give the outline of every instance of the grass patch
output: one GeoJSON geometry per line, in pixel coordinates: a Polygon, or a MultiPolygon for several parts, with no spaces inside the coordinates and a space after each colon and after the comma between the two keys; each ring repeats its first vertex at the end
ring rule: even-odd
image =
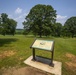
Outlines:
{"type": "MultiPolygon", "coordinates": [[[[22,62],[29,57],[31,54],[32,56],[32,49],[30,49],[30,47],[35,38],[35,37],[31,35],[31,36],[18,35],[12,36],[4,36],[0,35],[0,69],[4,67],[6,68],[18,66],[19,67],[27,66],[22,62]]],[[[42,39],[55,40],[54,59],[55,60],[59,61],[63,63],[62,67],[62,71],[63,75],[76,75],[76,70],[75,72],[76,67],[71,66],[72,68],[73,69],[69,69],[69,65],[66,64],[68,63],[73,64],[73,62],[75,63],[75,61],[74,61],[65,54],[69,53],[67,54],[73,54],[71,55],[76,56],[76,38],[62,38],[48,37],[45,37],[41,38],[38,39],[42,39]]],[[[38,55],[41,55],[46,57],[50,57],[51,56],[49,52],[45,51],[41,51],[40,50],[36,51],[37,56],[38,55]]],[[[75,57],[73,60],[76,60],[75,57]]]]}

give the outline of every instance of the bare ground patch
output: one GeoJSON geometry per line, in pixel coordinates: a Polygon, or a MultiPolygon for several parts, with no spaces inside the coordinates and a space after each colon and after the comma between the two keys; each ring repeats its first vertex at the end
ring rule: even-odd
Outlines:
{"type": "Polygon", "coordinates": [[[70,70],[71,69],[74,71],[76,71],[76,63],[68,62],[66,62],[66,64],[70,70]]]}
{"type": "Polygon", "coordinates": [[[66,53],[66,58],[67,56],[69,60],[70,59],[72,62],[76,62],[76,56],[70,53],[66,53]]]}
{"type": "Polygon", "coordinates": [[[65,64],[67,68],[66,69],[70,71],[72,71],[70,72],[74,75],[76,75],[76,56],[72,54],[68,53],[66,53],[66,57],[71,61],[65,62],[65,64]]]}
{"type": "Polygon", "coordinates": [[[2,59],[13,55],[17,52],[11,51],[5,51],[1,53],[0,54],[0,59],[2,59]]]}
{"type": "Polygon", "coordinates": [[[32,67],[25,67],[23,68],[17,68],[19,69],[15,68],[11,68],[7,70],[4,70],[2,74],[3,75],[53,75],[46,72],[40,70],[32,67]]]}

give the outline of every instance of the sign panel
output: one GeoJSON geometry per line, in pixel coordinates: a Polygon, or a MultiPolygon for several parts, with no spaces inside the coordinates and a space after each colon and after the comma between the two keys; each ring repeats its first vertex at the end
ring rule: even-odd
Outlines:
{"type": "Polygon", "coordinates": [[[32,46],[32,48],[36,48],[46,50],[52,51],[52,48],[54,41],[48,40],[42,40],[36,39],[32,46]]]}

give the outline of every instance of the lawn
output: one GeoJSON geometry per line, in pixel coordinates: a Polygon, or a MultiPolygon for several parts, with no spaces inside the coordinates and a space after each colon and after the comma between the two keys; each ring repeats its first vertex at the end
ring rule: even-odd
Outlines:
{"type": "MultiPolygon", "coordinates": [[[[14,67],[18,66],[16,67],[21,67],[28,66],[24,64],[23,61],[28,58],[28,57],[32,55],[32,49],[30,49],[30,47],[32,43],[36,37],[32,36],[17,35],[13,36],[8,36],[10,35],[4,36],[0,35],[0,69],[5,68],[14,67]]],[[[62,75],[76,75],[76,38],[66,38],[65,36],[65,38],[49,37],[45,37],[41,38],[38,39],[42,39],[55,40],[55,47],[54,51],[55,49],[54,54],[54,60],[62,62],[62,75]]],[[[41,55],[46,57],[50,57],[50,53],[46,51],[42,51],[38,50],[37,52],[36,50],[36,55],[41,55]]]]}

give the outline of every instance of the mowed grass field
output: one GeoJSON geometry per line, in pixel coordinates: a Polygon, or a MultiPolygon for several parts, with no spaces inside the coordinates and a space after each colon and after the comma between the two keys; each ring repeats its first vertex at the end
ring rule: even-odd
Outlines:
{"type": "MultiPolygon", "coordinates": [[[[33,36],[28,36],[20,35],[10,36],[8,35],[4,36],[0,35],[0,70],[4,68],[15,67],[24,67],[28,66],[23,63],[24,61],[25,60],[30,56],[32,55],[32,49],[30,49],[31,44],[33,43],[34,39],[35,39],[37,38],[33,36]]],[[[39,38],[37,37],[39,39],[53,40],[55,41],[54,54],[54,60],[62,62],[62,75],[76,75],[76,38],[65,38],[49,37],[45,37],[39,38]]],[[[40,55],[46,57],[50,58],[49,57],[51,56],[49,52],[45,51],[37,50],[36,53],[36,55],[40,55]]]]}

